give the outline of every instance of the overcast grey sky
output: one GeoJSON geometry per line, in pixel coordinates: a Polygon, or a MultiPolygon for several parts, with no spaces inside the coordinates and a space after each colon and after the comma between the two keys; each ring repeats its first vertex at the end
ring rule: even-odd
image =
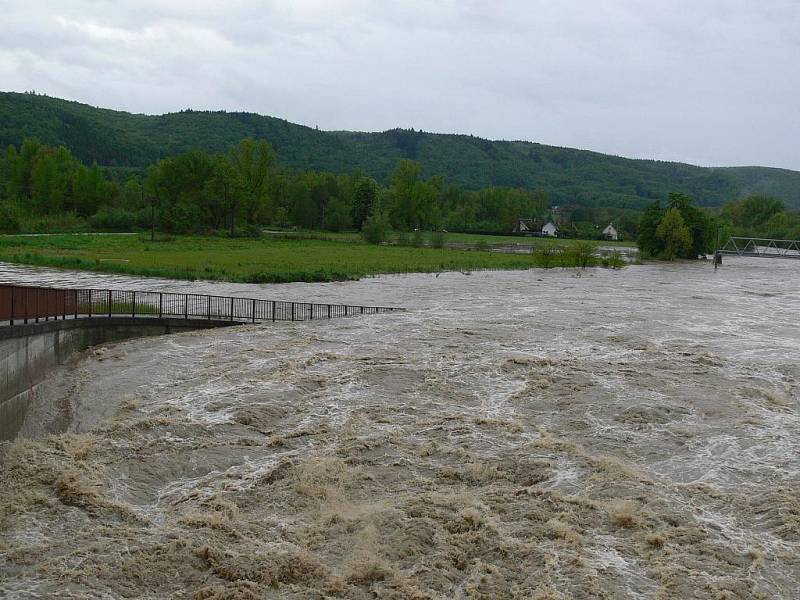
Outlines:
{"type": "Polygon", "coordinates": [[[800,169],[800,1],[796,0],[591,0],[423,1],[333,0],[257,1],[75,0],[0,0],[0,89],[31,90],[101,106],[135,112],[160,113],[188,108],[254,111],[325,129],[382,130],[398,126],[441,132],[469,133],[496,139],[523,139],[635,157],[677,160],[705,165],[756,164],[800,169]]]}

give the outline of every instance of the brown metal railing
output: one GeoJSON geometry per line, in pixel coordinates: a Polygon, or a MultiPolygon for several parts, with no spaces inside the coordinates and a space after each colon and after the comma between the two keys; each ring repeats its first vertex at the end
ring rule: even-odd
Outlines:
{"type": "Polygon", "coordinates": [[[56,319],[123,316],[138,318],[162,318],[166,317],[238,322],[289,321],[301,321],[393,312],[403,310],[399,308],[370,306],[312,303],[162,292],[88,289],[50,288],[0,284],[0,322],[14,323],[56,319]]]}

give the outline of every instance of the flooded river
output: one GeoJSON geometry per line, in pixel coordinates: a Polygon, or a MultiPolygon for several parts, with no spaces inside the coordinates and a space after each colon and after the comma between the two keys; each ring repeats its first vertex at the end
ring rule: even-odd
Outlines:
{"type": "Polygon", "coordinates": [[[800,589],[800,262],[732,258],[716,273],[709,263],[632,266],[622,270],[487,272],[377,277],[357,282],[271,286],[148,280],[2,266],[0,280],[243,295],[258,298],[405,306],[409,312],[324,322],[277,323],[133,340],[98,349],[56,372],[44,387],[71,412],[70,432],[5,445],[0,461],[0,597],[17,598],[492,598],[799,598],[800,589]]]}

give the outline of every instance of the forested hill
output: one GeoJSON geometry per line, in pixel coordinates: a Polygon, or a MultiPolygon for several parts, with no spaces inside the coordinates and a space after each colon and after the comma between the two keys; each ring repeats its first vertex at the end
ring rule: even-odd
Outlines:
{"type": "Polygon", "coordinates": [[[24,138],[35,136],[48,145],[65,145],[85,163],[95,162],[120,175],[129,170],[139,172],[160,158],[193,148],[222,153],[246,137],[267,139],[275,148],[280,162],[287,167],[322,170],[345,174],[358,169],[384,183],[401,157],[419,161],[423,176],[442,175],[449,182],[472,190],[493,185],[541,189],[549,192],[552,204],[576,203],[585,205],[641,209],[655,199],[665,199],[672,190],[689,194],[701,205],[715,205],[753,193],[766,193],[784,199],[789,206],[800,207],[800,172],[760,167],[704,168],[678,163],[629,159],[592,152],[519,141],[491,141],[467,135],[432,134],[419,131],[397,129],[379,133],[327,132],[258,114],[190,111],[154,116],[125,113],[40,95],[0,92],[0,147],[21,143],[24,138]]]}

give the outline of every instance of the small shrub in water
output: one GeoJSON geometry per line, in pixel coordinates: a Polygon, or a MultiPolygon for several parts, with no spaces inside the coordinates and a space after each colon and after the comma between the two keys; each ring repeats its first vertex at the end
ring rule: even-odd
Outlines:
{"type": "Polygon", "coordinates": [[[562,253],[561,249],[551,244],[545,244],[537,248],[534,255],[537,264],[542,267],[548,269],[554,266],[560,258],[562,253]]]}
{"type": "Polygon", "coordinates": [[[626,264],[620,252],[615,250],[607,257],[603,258],[602,262],[602,266],[606,268],[619,269],[623,268],[626,264]]]}
{"type": "Polygon", "coordinates": [[[584,269],[588,266],[591,266],[595,261],[594,254],[597,249],[597,245],[591,241],[580,240],[573,243],[567,252],[570,262],[575,266],[584,269]]]}

